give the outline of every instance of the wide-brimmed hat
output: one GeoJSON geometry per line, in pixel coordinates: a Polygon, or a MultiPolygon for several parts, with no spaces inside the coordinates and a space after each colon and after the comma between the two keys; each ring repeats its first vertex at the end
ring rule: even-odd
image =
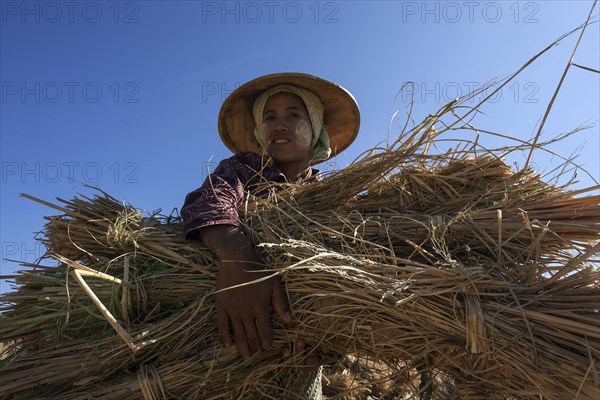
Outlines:
{"type": "Polygon", "coordinates": [[[252,111],[255,100],[268,88],[282,84],[290,84],[309,90],[319,97],[324,107],[323,124],[327,131],[329,136],[332,157],[344,150],[354,141],[358,133],[360,122],[360,115],[358,105],[353,96],[345,89],[337,84],[312,75],[300,73],[278,73],[264,76],[251,80],[238,88],[228,96],[221,107],[218,122],[218,129],[223,143],[234,153],[251,151],[259,154],[263,153],[253,133],[255,122],[252,111]]]}

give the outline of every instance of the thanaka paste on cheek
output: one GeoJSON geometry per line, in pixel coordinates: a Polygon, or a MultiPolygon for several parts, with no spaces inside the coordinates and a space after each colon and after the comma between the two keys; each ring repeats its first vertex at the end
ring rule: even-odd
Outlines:
{"type": "Polygon", "coordinates": [[[302,144],[310,147],[312,143],[312,128],[309,122],[304,120],[298,122],[296,129],[296,133],[298,142],[302,144]]]}

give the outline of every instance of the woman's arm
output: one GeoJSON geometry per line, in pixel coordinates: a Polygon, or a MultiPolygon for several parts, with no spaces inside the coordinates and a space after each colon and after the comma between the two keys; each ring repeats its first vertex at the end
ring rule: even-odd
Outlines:
{"type": "Polygon", "coordinates": [[[220,260],[220,264],[217,282],[217,291],[224,290],[216,293],[216,306],[219,336],[224,345],[228,348],[233,343],[230,331],[230,324],[233,329],[234,341],[241,356],[247,359],[261,348],[268,349],[272,346],[272,332],[270,314],[271,305],[278,316],[285,321],[290,321],[290,307],[280,278],[276,276],[255,283],[245,284],[269,276],[269,272],[264,270],[264,265],[256,253],[249,239],[239,227],[231,225],[212,225],[197,230],[202,241],[220,260]],[[233,289],[222,290],[237,285],[244,285],[233,289]]]}

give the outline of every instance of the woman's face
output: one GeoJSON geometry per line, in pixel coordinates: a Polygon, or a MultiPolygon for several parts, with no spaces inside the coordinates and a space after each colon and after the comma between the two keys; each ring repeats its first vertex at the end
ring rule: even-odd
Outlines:
{"type": "Polygon", "coordinates": [[[267,145],[267,152],[277,164],[288,164],[302,162],[308,163],[309,154],[312,142],[312,128],[308,112],[302,99],[296,95],[286,92],[279,92],[270,97],[265,104],[261,129],[264,140],[267,145]]]}

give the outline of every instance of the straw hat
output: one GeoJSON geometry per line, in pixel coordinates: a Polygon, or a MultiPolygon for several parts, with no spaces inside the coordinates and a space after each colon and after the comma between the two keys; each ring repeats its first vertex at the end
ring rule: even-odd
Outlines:
{"type": "Polygon", "coordinates": [[[218,126],[220,136],[225,145],[234,153],[251,151],[260,154],[261,149],[252,132],[255,126],[252,110],[254,102],[266,89],[281,84],[291,84],[311,91],[319,97],[324,107],[324,113],[323,124],[329,135],[332,157],[344,150],[354,141],[358,133],[360,122],[360,115],[357,103],[353,96],[345,89],[337,84],[312,75],[300,73],[278,73],[260,77],[252,80],[239,87],[224,101],[219,113],[218,126]]]}

